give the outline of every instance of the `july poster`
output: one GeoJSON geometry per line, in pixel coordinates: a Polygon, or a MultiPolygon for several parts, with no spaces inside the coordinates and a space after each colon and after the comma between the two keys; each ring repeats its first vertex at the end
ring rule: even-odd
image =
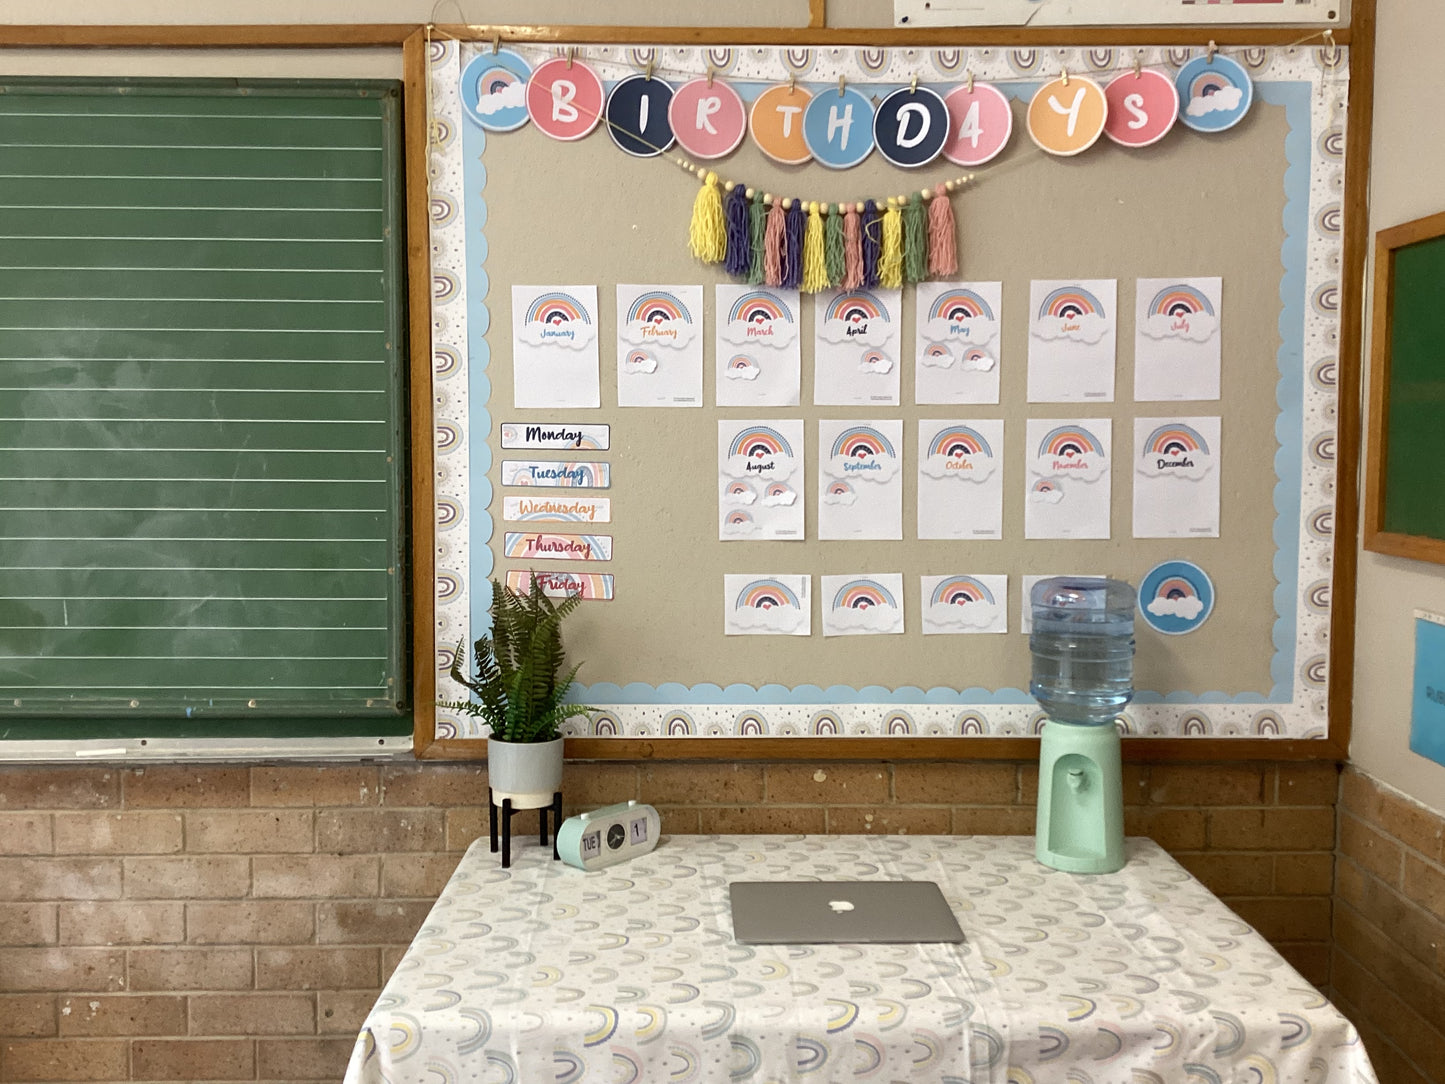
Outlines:
{"type": "Polygon", "coordinates": [[[1139,401],[1219,400],[1221,382],[1221,315],[1222,281],[1219,277],[1180,279],[1138,279],[1136,288],[1135,373],[1134,398],[1139,401]]]}

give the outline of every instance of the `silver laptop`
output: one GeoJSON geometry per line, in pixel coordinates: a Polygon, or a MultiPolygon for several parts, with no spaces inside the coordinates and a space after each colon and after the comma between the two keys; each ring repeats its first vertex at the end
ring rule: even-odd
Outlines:
{"type": "Polygon", "coordinates": [[[740,881],[729,884],[735,941],[748,944],[907,943],[963,942],[965,936],[936,882],[927,881],[811,881],[750,882],[740,881]]]}

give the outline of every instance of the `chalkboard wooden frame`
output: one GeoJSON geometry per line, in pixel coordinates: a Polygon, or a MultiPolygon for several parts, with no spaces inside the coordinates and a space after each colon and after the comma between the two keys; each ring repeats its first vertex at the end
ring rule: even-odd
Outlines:
{"type": "MultiPolygon", "coordinates": [[[[1373,309],[1370,358],[1369,423],[1366,468],[1367,495],[1363,539],[1365,550],[1445,565],[1445,531],[1439,536],[1391,530],[1391,493],[1387,482],[1390,466],[1390,446],[1392,434],[1401,420],[1392,410],[1392,364],[1396,359],[1396,290],[1401,284],[1396,275],[1397,256],[1404,248],[1433,242],[1445,250],[1445,211],[1379,231],[1375,237],[1373,309]]],[[[1437,420],[1445,425],[1445,408],[1437,414],[1437,420]]]]}

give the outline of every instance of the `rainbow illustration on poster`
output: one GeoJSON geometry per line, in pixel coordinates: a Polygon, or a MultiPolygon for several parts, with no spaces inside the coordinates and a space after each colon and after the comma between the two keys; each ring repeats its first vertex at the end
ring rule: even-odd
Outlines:
{"type": "Polygon", "coordinates": [[[526,323],[541,323],[555,326],[575,322],[590,325],[592,321],[586,307],[569,294],[558,292],[550,292],[541,295],[534,299],[526,311],[525,319],[526,323]]]}
{"type": "Polygon", "coordinates": [[[724,503],[732,505],[752,505],[757,498],[756,491],[745,481],[738,479],[730,482],[725,486],[723,491],[724,503]]]}
{"type": "Polygon", "coordinates": [[[1064,499],[1065,493],[1061,484],[1056,480],[1048,478],[1040,478],[1033,483],[1030,488],[1030,500],[1043,505],[1055,505],[1064,499]]]}
{"type": "Polygon", "coordinates": [[[793,315],[787,305],[775,295],[766,291],[751,291],[739,297],[728,312],[728,323],[740,322],[761,327],[776,321],[793,324],[793,315]]]}
{"type": "Polygon", "coordinates": [[[753,380],[760,374],[760,367],[756,360],[745,354],[736,354],[728,362],[726,366],[726,374],[729,379],[753,380]]]}
{"type": "Polygon", "coordinates": [[[1202,314],[1215,315],[1214,308],[1210,300],[1203,292],[1192,286],[1180,283],[1171,285],[1159,291],[1149,303],[1147,311],[1147,316],[1160,316],[1175,317],[1202,314]]]}
{"type": "Polygon", "coordinates": [[[962,425],[956,425],[940,431],[929,444],[928,455],[959,459],[974,456],[992,457],[993,453],[986,439],[975,429],[962,425]]]}
{"type": "Polygon", "coordinates": [[[851,497],[854,491],[851,485],[845,481],[837,480],[830,483],[825,489],[825,494],[831,498],[842,498],[851,497]]]}
{"type": "Polygon", "coordinates": [[[1195,453],[1206,455],[1210,454],[1208,446],[1204,438],[1194,428],[1179,422],[1172,422],[1154,429],[1145,442],[1143,454],[1147,457],[1168,456],[1179,456],[1195,453]]]}
{"type": "Polygon", "coordinates": [[[796,495],[790,487],[780,482],[773,482],[766,487],[763,498],[764,503],[770,505],[791,504],[796,495]]]}
{"type": "Polygon", "coordinates": [[[626,316],[626,322],[659,324],[670,321],[691,324],[694,320],[685,304],[673,294],[663,291],[648,291],[638,296],[633,302],[626,316]]]}
{"type": "Polygon", "coordinates": [[[1103,449],[1097,438],[1086,429],[1079,426],[1066,425],[1057,427],[1046,434],[1040,443],[1038,453],[1039,458],[1060,458],[1071,459],[1080,455],[1091,454],[1103,455],[1103,449]]]}
{"type": "Polygon", "coordinates": [[[658,361],[648,352],[639,348],[632,348],[625,356],[622,367],[624,372],[630,374],[650,374],[656,371],[658,367],[658,361]]]}
{"type": "Polygon", "coordinates": [[[963,371],[989,371],[993,366],[995,359],[985,350],[976,346],[972,346],[963,351],[960,360],[963,371]]]}
{"type": "Polygon", "coordinates": [[[1039,309],[1039,319],[1053,318],[1067,321],[1077,319],[1084,316],[1097,316],[1101,318],[1106,316],[1103,306],[1095,296],[1081,286],[1074,284],[1055,289],[1046,296],[1039,309]]]}
{"type": "Polygon", "coordinates": [[[872,579],[862,578],[844,584],[835,594],[832,603],[833,610],[861,610],[882,607],[897,609],[897,603],[893,595],[883,585],[872,579]]]}
{"type": "Polygon", "coordinates": [[[852,291],[838,294],[826,308],[826,319],[839,321],[851,325],[865,324],[873,318],[888,323],[890,319],[887,309],[876,296],[866,291],[852,291]]]}
{"type": "Polygon", "coordinates": [[[1035,494],[1047,494],[1061,492],[1061,488],[1058,483],[1050,479],[1039,479],[1031,486],[1031,492],[1035,494]]]}
{"type": "Polygon", "coordinates": [[[800,609],[800,602],[795,592],[785,584],[773,578],[768,578],[750,582],[743,587],[736,597],[735,609],[775,609],[785,607],[795,609],[800,609]]]}
{"type": "Polygon", "coordinates": [[[724,524],[729,527],[733,528],[744,527],[753,524],[754,520],[752,515],[746,511],[739,509],[728,512],[724,519],[724,524]]]}
{"type": "Polygon", "coordinates": [[[964,288],[941,293],[928,310],[928,320],[942,320],[952,323],[960,323],[965,320],[980,319],[994,320],[995,316],[991,308],[983,297],[974,291],[964,288]]]}
{"type": "Polygon", "coordinates": [[[930,343],[924,349],[921,355],[926,364],[931,364],[940,367],[947,367],[952,364],[954,357],[953,352],[946,346],[940,343],[930,343]]]}
{"type": "Polygon", "coordinates": [[[1161,563],[1148,571],[1140,581],[1139,602],[1140,613],[1145,622],[1158,631],[1170,635],[1179,635],[1194,631],[1211,615],[1215,602],[1214,585],[1202,567],[1189,561],[1175,560],[1161,563]]]}
{"type": "Polygon", "coordinates": [[[862,372],[885,374],[892,370],[892,361],[885,353],[876,349],[867,349],[861,355],[859,361],[859,368],[862,372]]]}
{"type": "Polygon", "coordinates": [[[966,576],[958,576],[945,579],[936,586],[930,597],[931,605],[954,605],[961,606],[970,603],[983,602],[994,605],[996,601],[992,592],[983,584],[974,578],[966,576]]]}
{"type": "Polygon", "coordinates": [[[896,453],[890,441],[877,429],[867,426],[854,426],[840,433],[832,445],[830,455],[835,458],[860,459],[869,457],[882,458],[896,458],[896,453]]]}
{"type": "Polygon", "coordinates": [[[789,443],[784,436],[775,429],[767,426],[753,426],[740,431],[735,437],[729,447],[729,456],[741,456],[758,459],[779,455],[791,458],[793,454],[789,443]]]}

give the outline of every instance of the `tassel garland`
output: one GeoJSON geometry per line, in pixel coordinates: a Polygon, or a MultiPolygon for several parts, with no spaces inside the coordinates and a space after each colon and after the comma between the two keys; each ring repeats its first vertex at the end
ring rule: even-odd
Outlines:
{"type": "Polygon", "coordinates": [[[751,256],[749,208],[744,186],[728,182],[724,208],[726,239],[726,251],[724,266],[727,273],[736,278],[746,277],[749,272],[751,256]]]}
{"type": "Polygon", "coordinates": [[[689,235],[690,250],[695,257],[706,263],[718,263],[724,259],[726,252],[726,233],[722,208],[722,202],[716,173],[709,171],[705,176],[695,201],[689,235]]]}
{"type": "Polygon", "coordinates": [[[802,277],[801,287],[804,292],[815,293],[825,290],[830,285],[825,259],[824,227],[818,202],[809,202],[803,246],[802,277]]]}
{"type": "Polygon", "coordinates": [[[901,287],[903,280],[902,222],[897,199],[890,197],[886,202],[886,208],[882,220],[882,251],[878,263],[878,281],[880,286],[891,289],[901,287]]]}
{"type": "Polygon", "coordinates": [[[956,245],[956,225],[951,203],[947,195],[952,189],[953,181],[946,184],[939,184],[933,191],[928,210],[928,268],[931,275],[939,277],[951,277],[958,273],[956,245]]]}
{"type": "Polygon", "coordinates": [[[896,288],[932,277],[952,277],[958,272],[957,227],[950,196],[974,178],[968,174],[916,192],[884,199],[832,204],[761,193],[736,182],[720,180],[716,173],[680,158],[673,160],[700,180],[689,229],[689,249],[696,258],[707,263],[721,263],[731,277],[757,285],[780,286],[814,294],[831,288],[896,288]]]}

